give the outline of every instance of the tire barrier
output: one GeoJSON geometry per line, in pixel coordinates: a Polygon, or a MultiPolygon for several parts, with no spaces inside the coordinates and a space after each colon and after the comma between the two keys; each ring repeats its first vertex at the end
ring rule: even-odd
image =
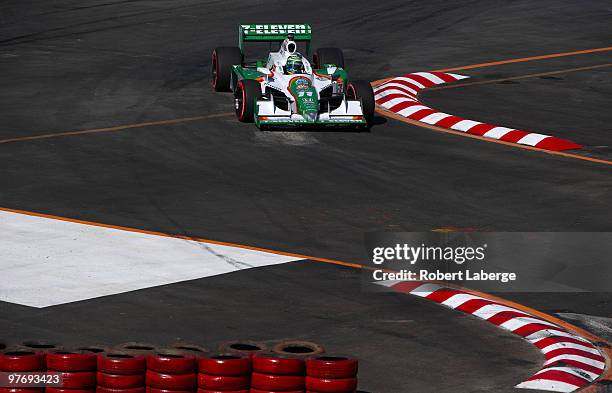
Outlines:
{"type": "Polygon", "coordinates": [[[144,374],[146,367],[146,360],[144,356],[140,355],[135,355],[125,352],[116,352],[110,351],[110,352],[99,355],[97,359],[97,371],[102,373],[126,375],[144,374]]]}
{"type": "Polygon", "coordinates": [[[304,359],[273,353],[264,353],[255,355],[252,359],[252,368],[254,372],[266,374],[283,375],[304,375],[306,367],[304,359]]]}
{"type": "Polygon", "coordinates": [[[116,349],[144,355],[152,354],[157,350],[155,346],[151,344],[147,343],[133,342],[129,342],[127,343],[120,344],[115,347],[116,349]]]}
{"type": "Polygon", "coordinates": [[[273,352],[278,354],[296,357],[309,357],[321,354],[325,352],[325,349],[320,345],[316,343],[306,341],[292,340],[287,340],[279,343],[275,345],[272,349],[273,352]]]}
{"type": "Polygon", "coordinates": [[[357,385],[357,378],[344,378],[340,379],[318,378],[307,376],[306,379],[306,390],[310,393],[352,393],[356,391],[357,385]]]}
{"type": "Polygon", "coordinates": [[[323,355],[324,348],[316,343],[304,341],[283,341],[269,348],[266,344],[243,340],[223,343],[220,347],[224,352],[211,353],[201,346],[189,344],[175,344],[165,349],[157,349],[154,345],[139,343],[126,343],[110,348],[102,346],[86,346],[73,348],[64,348],[44,342],[25,342],[18,346],[10,346],[0,343],[0,372],[51,372],[60,374],[61,386],[33,387],[0,387],[0,393],[219,393],[227,392],[238,393],[347,393],[355,391],[357,384],[357,360],[346,357],[323,355]]]}
{"type": "Polygon", "coordinates": [[[150,393],[162,393],[193,392],[197,385],[197,381],[198,359],[193,355],[174,349],[162,349],[146,357],[146,386],[150,393]]]}
{"type": "Polygon", "coordinates": [[[172,374],[162,373],[150,370],[146,370],[146,384],[147,388],[153,388],[176,391],[187,390],[191,391],[195,389],[197,378],[196,373],[182,374],[172,374]]]}
{"type": "Polygon", "coordinates": [[[146,356],[138,352],[130,352],[125,350],[119,351],[110,350],[97,354],[97,384],[96,393],[145,393],[146,356]]]}
{"type": "Polygon", "coordinates": [[[55,351],[48,352],[46,356],[46,364],[47,370],[66,372],[89,372],[97,370],[97,356],[95,353],[77,350],[76,351],[68,350],[53,350],[55,351]]]}
{"type": "Polygon", "coordinates": [[[305,371],[306,367],[304,358],[271,352],[255,354],[252,358],[252,364],[253,372],[251,378],[251,393],[290,392],[303,392],[305,385],[305,371]]]}
{"type": "Polygon", "coordinates": [[[264,352],[268,350],[267,345],[256,341],[244,340],[237,340],[233,341],[230,341],[223,343],[219,346],[219,353],[232,353],[253,355],[256,353],[264,352]]]}
{"type": "Polygon", "coordinates": [[[146,361],[146,365],[147,369],[161,373],[174,374],[195,374],[198,367],[198,363],[195,356],[185,355],[176,350],[166,350],[164,351],[159,351],[155,354],[147,356],[146,361]]]}
{"type": "Polygon", "coordinates": [[[305,377],[302,375],[280,375],[266,374],[254,372],[251,377],[251,387],[256,389],[270,392],[287,391],[300,391],[304,389],[305,385],[305,377]]]}
{"type": "Polygon", "coordinates": [[[251,354],[237,352],[233,353],[221,354],[211,354],[201,357],[198,361],[198,388],[200,393],[248,390],[250,386],[250,379],[252,367],[251,354]]]}
{"type": "Polygon", "coordinates": [[[322,355],[306,359],[306,378],[305,382],[306,390],[310,393],[341,393],[354,392],[357,387],[357,383],[358,363],[357,359],[341,356],[336,356],[322,355]]]}
{"type": "Polygon", "coordinates": [[[96,389],[96,393],[146,393],[146,390],[144,386],[142,386],[134,388],[121,389],[109,388],[98,385],[96,389]]]}
{"type": "Polygon", "coordinates": [[[343,378],[356,378],[358,371],[358,360],[347,357],[333,356],[319,356],[306,360],[306,374],[311,377],[320,378],[342,379],[343,378]]]}

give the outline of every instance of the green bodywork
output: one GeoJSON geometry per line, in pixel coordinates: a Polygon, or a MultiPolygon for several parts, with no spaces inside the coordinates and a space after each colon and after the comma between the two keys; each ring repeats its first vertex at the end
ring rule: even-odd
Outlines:
{"type": "MultiPolygon", "coordinates": [[[[332,125],[341,126],[345,125],[358,126],[364,126],[368,123],[365,119],[346,120],[323,120],[317,119],[319,104],[316,90],[307,78],[297,76],[290,80],[288,89],[295,99],[297,111],[305,119],[288,121],[268,120],[261,120],[255,112],[255,122],[258,127],[269,125],[332,125]]],[[[254,41],[259,42],[280,42],[288,38],[288,34],[293,34],[292,40],[299,42],[306,42],[307,54],[309,54],[312,35],[311,25],[306,24],[240,24],[239,29],[239,47],[244,54],[244,42],[254,41]]],[[[343,69],[331,64],[325,64],[324,68],[314,70],[315,77],[329,78],[336,81],[337,93],[344,93],[348,82],[348,73],[343,69]],[[330,74],[328,70],[334,70],[330,74]]],[[[238,81],[248,79],[257,80],[266,76],[255,68],[238,65],[233,65],[232,88],[235,92],[238,81]]],[[[256,67],[265,67],[267,60],[256,60],[256,67]]]]}

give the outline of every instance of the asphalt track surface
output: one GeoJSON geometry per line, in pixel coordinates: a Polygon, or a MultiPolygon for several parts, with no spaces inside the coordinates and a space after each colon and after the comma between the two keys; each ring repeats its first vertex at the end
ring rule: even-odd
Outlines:
{"type": "MultiPolygon", "coordinates": [[[[422,231],[450,227],[494,231],[609,231],[611,226],[612,167],[436,132],[380,117],[371,132],[261,132],[234,119],[230,95],[213,93],[209,86],[209,57],[214,46],[235,44],[237,22],[310,22],[315,30],[314,46],[344,47],[349,72],[362,79],[374,80],[407,72],[449,68],[468,64],[610,46],[612,6],[607,1],[423,2],[389,1],[377,4],[357,1],[322,2],[142,1],[4,1],[0,6],[0,140],[196,116],[208,117],[200,120],[90,134],[0,143],[0,206],[169,233],[194,236],[353,262],[364,261],[363,233],[371,230],[422,231]]],[[[0,302],[0,336],[12,341],[40,337],[67,343],[142,340],[162,343],[181,339],[209,344],[238,336],[271,341],[285,337],[313,339],[327,344],[330,350],[358,355],[363,360],[360,389],[374,393],[514,391],[512,386],[539,370],[541,355],[522,340],[474,319],[406,295],[364,293],[357,270],[307,261],[181,283],[39,310],[0,302]]],[[[421,97],[427,105],[472,119],[547,133],[585,144],[584,155],[612,160],[611,67],[576,72],[426,92],[421,97]]],[[[612,51],[454,72],[474,76],[474,82],[612,63],[612,51]]],[[[508,297],[544,311],[611,316],[610,294],[517,294],[508,297]]]]}

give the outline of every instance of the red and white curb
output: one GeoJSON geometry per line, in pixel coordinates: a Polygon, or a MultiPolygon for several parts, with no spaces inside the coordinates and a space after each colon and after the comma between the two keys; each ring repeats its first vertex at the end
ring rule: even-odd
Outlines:
{"type": "Polygon", "coordinates": [[[522,337],[538,348],[544,354],[545,360],[543,368],[525,382],[520,383],[515,387],[560,392],[573,392],[592,383],[602,375],[606,368],[606,359],[603,353],[590,341],[562,327],[525,312],[473,294],[431,283],[400,281],[379,281],[375,283],[391,288],[396,291],[419,296],[456,310],[476,316],[522,337]]]}
{"type": "Polygon", "coordinates": [[[547,150],[559,151],[582,148],[582,146],[570,141],[543,134],[502,127],[467,119],[441,112],[424,105],[418,100],[417,96],[420,91],[434,86],[467,78],[467,76],[441,72],[417,72],[390,79],[381,84],[374,87],[376,104],[400,116],[431,125],[508,142],[531,146],[547,150]]]}

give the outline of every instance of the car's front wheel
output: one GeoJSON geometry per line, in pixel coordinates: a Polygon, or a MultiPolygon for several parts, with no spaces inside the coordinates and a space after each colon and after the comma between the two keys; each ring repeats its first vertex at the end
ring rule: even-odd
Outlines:
{"type": "Polygon", "coordinates": [[[235,94],[235,109],[238,119],[242,122],[253,122],[255,110],[256,100],[261,97],[261,89],[259,83],[253,80],[239,80],[235,94]]]}
{"type": "Polygon", "coordinates": [[[361,80],[357,80],[350,82],[347,88],[347,98],[353,100],[360,100],[362,105],[362,109],[365,120],[368,122],[368,126],[371,126],[373,122],[375,109],[375,103],[373,89],[369,82],[361,80]]]}

